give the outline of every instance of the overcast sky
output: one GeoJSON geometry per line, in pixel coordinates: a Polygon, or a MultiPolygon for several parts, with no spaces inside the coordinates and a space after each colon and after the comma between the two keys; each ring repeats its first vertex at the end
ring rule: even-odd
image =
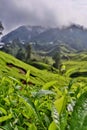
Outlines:
{"type": "Polygon", "coordinates": [[[0,0],[0,19],[2,22],[5,28],[5,32],[8,32],[21,25],[27,24],[28,25],[36,25],[49,26],[53,27],[57,26],[58,27],[71,25],[69,24],[73,23],[82,25],[85,27],[87,27],[87,0],[0,0]]]}

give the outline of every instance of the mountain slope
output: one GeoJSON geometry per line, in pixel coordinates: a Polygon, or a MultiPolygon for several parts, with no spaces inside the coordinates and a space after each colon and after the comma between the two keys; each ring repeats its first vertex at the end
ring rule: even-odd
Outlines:
{"type": "Polygon", "coordinates": [[[43,32],[46,28],[39,26],[20,26],[20,27],[9,33],[3,37],[2,36],[2,41],[6,43],[11,41],[15,39],[19,39],[21,41],[26,42],[31,41],[29,40],[43,32]]]}
{"type": "Polygon", "coordinates": [[[56,86],[59,87],[67,86],[70,80],[70,77],[73,78],[75,77],[76,78],[75,81],[77,81],[79,85],[79,81],[82,82],[86,83],[87,85],[87,61],[71,61],[73,60],[65,61],[64,63],[66,66],[66,73],[63,75],[61,75],[57,73],[53,73],[53,71],[49,71],[45,69],[46,70],[41,70],[34,67],[30,65],[24,63],[10,55],[0,51],[0,79],[2,79],[4,77],[11,77],[16,79],[20,81],[21,83],[26,84],[26,77],[27,71],[30,71],[30,76],[28,84],[31,85],[40,87],[44,85],[46,83],[52,81],[57,81],[56,86]]]}
{"type": "Polygon", "coordinates": [[[58,83],[61,87],[61,85],[66,84],[65,80],[62,76],[46,70],[41,70],[37,69],[34,67],[30,65],[26,64],[23,62],[17,59],[10,55],[0,51],[0,78],[2,78],[4,76],[10,76],[17,79],[23,83],[27,82],[26,81],[26,77],[27,71],[30,71],[30,77],[29,84],[31,84],[41,86],[45,84],[47,82],[55,80],[59,81],[58,83]],[[62,84],[61,83],[62,80],[62,84]]]}
{"type": "Polygon", "coordinates": [[[2,37],[2,41],[6,43],[18,38],[22,43],[22,41],[27,42],[36,42],[41,44],[41,43],[45,44],[50,43],[59,43],[57,44],[64,43],[69,44],[72,48],[82,50],[80,49],[84,49],[87,48],[87,30],[80,26],[76,25],[71,25],[70,27],[62,28],[63,29],[55,28],[46,28],[39,26],[22,26],[6,35],[7,36],[2,37]]]}
{"type": "Polygon", "coordinates": [[[49,28],[51,29],[44,31],[46,32],[43,32],[34,38],[33,41],[46,42],[60,43],[64,43],[68,44],[72,47],[76,49],[78,49],[82,48],[82,49],[86,47],[87,49],[87,41],[86,43],[87,39],[87,30],[85,30],[81,27],[80,26],[72,25],[72,26],[65,28],[60,29],[58,28],[49,28]]]}

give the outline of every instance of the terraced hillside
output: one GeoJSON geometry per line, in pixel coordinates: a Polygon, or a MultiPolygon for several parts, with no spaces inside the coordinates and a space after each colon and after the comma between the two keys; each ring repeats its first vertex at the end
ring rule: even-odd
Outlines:
{"type": "Polygon", "coordinates": [[[62,77],[64,76],[62,76],[57,73],[56,74],[49,71],[51,68],[52,67],[48,66],[49,70],[40,70],[30,65],[28,65],[22,62],[15,58],[14,57],[2,52],[0,52],[0,74],[1,78],[3,76],[10,76],[14,78],[18,79],[22,82],[25,83],[26,79],[26,75],[27,71],[30,71],[30,84],[39,85],[43,85],[47,82],[54,80],[59,81],[56,83],[61,84],[61,80],[63,85],[66,84],[66,82],[64,78],[62,77]]]}
{"type": "Polygon", "coordinates": [[[87,85],[87,52],[85,51],[80,52],[71,54],[69,54],[70,60],[66,61],[65,63],[67,70],[65,75],[68,77],[69,77],[75,81],[77,86],[83,87],[84,89],[84,85],[87,85]]]}

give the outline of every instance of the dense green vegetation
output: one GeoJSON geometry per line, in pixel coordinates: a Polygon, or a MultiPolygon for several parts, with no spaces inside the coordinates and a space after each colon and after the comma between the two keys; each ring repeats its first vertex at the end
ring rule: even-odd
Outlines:
{"type": "Polygon", "coordinates": [[[50,69],[51,71],[51,66],[49,65],[41,64],[42,67],[42,65],[47,67],[46,69],[41,70],[34,67],[30,65],[28,65],[20,61],[12,56],[9,55],[2,52],[0,52],[0,71],[1,75],[7,76],[11,76],[20,80],[20,81],[22,80],[26,80],[25,75],[28,70],[30,70],[30,81],[34,84],[38,85],[42,85],[47,82],[54,80],[58,80],[62,81],[62,83],[66,84],[65,79],[60,75],[58,75],[58,70],[55,75],[55,71],[56,71],[54,68],[54,73],[51,72],[50,69]],[[48,68],[48,71],[47,69],[48,68]]]}
{"type": "MultiPolygon", "coordinates": [[[[14,57],[4,53],[5,52],[0,52],[0,126],[1,130],[86,130],[87,128],[87,79],[86,81],[87,73],[87,64],[85,60],[82,61],[78,60],[70,60],[66,61],[66,60],[63,61],[66,66],[66,71],[62,76],[61,74],[57,69],[53,69],[51,65],[44,64],[40,62],[36,63],[36,65],[34,61],[34,66],[38,67],[37,68],[33,67],[30,65],[24,63],[15,58],[14,57]]],[[[73,56],[76,58],[77,54],[73,56]]]]}

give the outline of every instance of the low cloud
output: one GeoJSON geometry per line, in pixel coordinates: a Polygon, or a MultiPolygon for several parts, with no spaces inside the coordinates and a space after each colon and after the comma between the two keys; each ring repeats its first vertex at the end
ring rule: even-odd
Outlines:
{"type": "Polygon", "coordinates": [[[7,32],[19,26],[24,24],[31,25],[38,25],[54,27],[58,27],[67,26],[73,23],[81,25],[85,27],[87,27],[87,21],[86,23],[87,13],[87,0],[84,0],[82,3],[82,0],[0,0],[0,19],[4,25],[5,27],[5,31],[7,32]]]}

